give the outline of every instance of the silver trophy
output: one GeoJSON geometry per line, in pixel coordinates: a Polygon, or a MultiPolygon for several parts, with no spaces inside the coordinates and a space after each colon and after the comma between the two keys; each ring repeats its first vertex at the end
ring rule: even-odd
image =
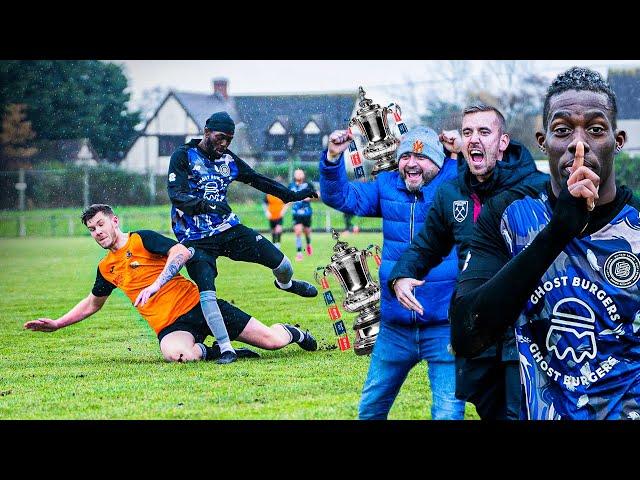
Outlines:
{"type": "MultiPolygon", "coordinates": [[[[331,257],[331,263],[325,267],[319,267],[318,270],[322,270],[322,276],[327,276],[330,272],[337,278],[346,295],[343,305],[344,309],[349,312],[359,312],[353,327],[356,333],[356,339],[354,343],[354,350],[357,355],[366,355],[370,354],[376,341],[379,329],[380,313],[379,309],[376,305],[380,299],[380,287],[372,280],[367,263],[367,257],[374,256],[370,249],[374,248],[379,252],[380,248],[374,244],[364,250],[359,251],[356,247],[351,247],[345,242],[338,240],[340,234],[332,228],[332,236],[337,242],[333,249],[334,253],[331,257]]],[[[318,271],[315,272],[316,280],[320,284],[318,271]]]]}
{"type": "Polygon", "coordinates": [[[399,115],[401,113],[399,105],[391,104],[386,107],[381,107],[377,104],[372,104],[372,100],[365,98],[365,92],[360,85],[359,90],[360,99],[359,104],[360,108],[356,111],[356,115],[349,121],[349,127],[357,126],[360,131],[367,139],[368,143],[363,152],[364,158],[376,162],[371,173],[374,176],[383,171],[389,171],[396,170],[398,166],[396,159],[396,151],[401,141],[390,132],[387,115],[394,112],[390,107],[394,107],[399,115]]]}

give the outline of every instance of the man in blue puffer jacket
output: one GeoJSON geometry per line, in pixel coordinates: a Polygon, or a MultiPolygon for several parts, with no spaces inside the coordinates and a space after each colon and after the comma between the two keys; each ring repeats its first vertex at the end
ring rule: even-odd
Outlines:
{"type": "Polygon", "coordinates": [[[464,419],[464,402],[455,398],[455,371],[454,358],[450,350],[450,328],[447,318],[449,304],[457,276],[456,252],[455,247],[439,266],[431,270],[425,278],[425,284],[416,288],[415,295],[425,307],[422,314],[407,310],[390,294],[387,279],[396,261],[421,229],[439,186],[446,181],[456,177],[457,165],[455,160],[445,157],[443,147],[433,129],[419,126],[405,134],[396,153],[399,164],[398,171],[380,173],[372,182],[349,182],[345,170],[343,154],[353,137],[348,131],[338,130],[331,134],[327,150],[323,152],[320,161],[320,188],[323,201],[331,207],[348,214],[383,218],[383,238],[382,261],[379,272],[381,291],[381,316],[380,329],[372,354],[368,374],[364,384],[359,409],[359,419],[385,419],[409,371],[421,360],[426,360],[433,399],[431,413],[432,419],[464,419]]]}

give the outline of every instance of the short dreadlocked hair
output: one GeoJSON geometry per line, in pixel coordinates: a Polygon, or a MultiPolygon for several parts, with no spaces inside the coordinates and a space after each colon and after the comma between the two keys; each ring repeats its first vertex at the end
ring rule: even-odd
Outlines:
{"type": "Polygon", "coordinates": [[[106,204],[93,204],[86,209],[82,212],[81,219],[82,223],[86,226],[88,221],[92,218],[98,213],[102,212],[107,216],[112,217],[115,215],[112,209],[112,207],[106,204]]]}
{"type": "Polygon", "coordinates": [[[609,106],[612,116],[612,125],[614,129],[616,128],[617,106],[616,97],[614,92],[606,81],[602,77],[599,73],[590,69],[581,67],[573,67],[568,70],[558,75],[548,88],[544,103],[543,112],[543,126],[546,130],[548,123],[548,117],[550,105],[550,98],[554,95],[570,90],[586,90],[603,93],[609,98],[609,106]]]}

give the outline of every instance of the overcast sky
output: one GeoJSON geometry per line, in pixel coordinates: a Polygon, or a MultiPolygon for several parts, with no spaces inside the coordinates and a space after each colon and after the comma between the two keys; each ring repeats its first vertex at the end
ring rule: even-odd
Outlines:
{"type": "MultiPolygon", "coordinates": [[[[234,95],[265,93],[288,93],[356,91],[359,85],[368,87],[391,86],[405,83],[409,80],[416,82],[427,82],[433,79],[433,75],[445,62],[438,60],[250,60],[112,60],[124,66],[134,101],[140,100],[144,91],[158,86],[180,90],[205,93],[211,91],[211,78],[226,77],[229,82],[229,94],[234,95]]],[[[640,67],[640,60],[595,60],[591,61],[579,60],[535,60],[528,63],[542,74],[553,75],[573,65],[587,66],[606,74],[608,67],[640,67]]],[[[472,65],[476,68],[484,62],[473,60],[472,65]]]]}
{"type": "MultiPolygon", "coordinates": [[[[131,94],[130,110],[142,110],[143,119],[149,119],[165,96],[167,89],[203,93],[212,93],[212,78],[224,78],[228,79],[228,92],[231,96],[258,94],[357,92],[360,85],[365,89],[367,98],[380,105],[395,103],[401,107],[403,120],[410,127],[418,121],[425,108],[427,98],[434,98],[459,104],[470,81],[483,88],[492,91],[491,81],[509,76],[504,72],[490,75],[488,79],[479,75],[490,62],[477,60],[455,62],[438,60],[187,60],[111,60],[123,66],[128,77],[131,94]],[[144,99],[143,93],[161,86],[163,91],[144,99]],[[463,69],[452,77],[465,79],[451,83],[452,72],[461,65],[463,69]],[[413,82],[413,87],[407,87],[408,82],[413,82]]],[[[640,60],[565,60],[529,60],[517,62],[517,68],[522,71],[531,71],[547,77],[552,80],[554,76],[572,66],[583,66],[597,70],[606,77],[609,68],[640,68],[640,60]]]]}

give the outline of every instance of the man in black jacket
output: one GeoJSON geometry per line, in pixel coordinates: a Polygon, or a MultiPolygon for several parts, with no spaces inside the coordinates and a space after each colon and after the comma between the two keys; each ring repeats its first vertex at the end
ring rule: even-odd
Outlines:
{"type": "MultiPolygon", "coordinates": [[[[490,198],[519,183],[547,176],[537,171],[529,151],[521,144],[511,140],[505,130],[504,116],[495,108],[480,104],[465,108],[462,124],[462,140],[456,130],[441,133],[443,143],[451,151],[462,152],[466,161],[459,164],[459,177],[442,185],[439,189],[422,230],[396,264],[389,278],[389,285],[401,304],[409,309],[421,312],[422,307],[411,291],[431,269],[440,263],[453,246],[457,246],[459,271],[461,270],[469,251],[472,234],[483,204],[490,198]]],[[[520,385],[517,352],[513,335],[509,330],[504,338],[476,357],[468,359],[456,356],[456,397],[473,403],[481,419],[518,419],[520,403],[520,385]]]]}
{"type": "MultiPolygon", "coordinates": [[[[168,177],[168,191],[172,204],[171,214],[173,231],[178,241],[187,247],[192,247],[201,254],[187,265],[188,274],[198,286],[202,308],[208,325],[216,337],[221,350],[221,356],[218,363],[231,363],[237,359],[223,321],[221,311],[217,304],[214,280],[217,275],[216,258],[221,255],[235,260],[261,264],[271,269],[275,277],[275,287],[304,297],[315,297],[318,290],[308,282],[292,280],[293,270],[290,260],[272,243],[254,230],[242,225],[237,215],[232,212],[226,200],[227,190],[231,181],[238,180],[266,193],[274,195],[287,203],[318,195],[311,187],[295,192],[277,182],[256,172],[228,148],[235,132],[235,123],[227,112],[216,112],[206,121],[203,139],[194,139],[177,149],[171,156],[168,177]]],[[[309,334],[294,327],[288,329],[293,341],[305,340],[309,334]]],[[[309,339],[309,349],[316,349],[317,345],[309,339]]]]}

